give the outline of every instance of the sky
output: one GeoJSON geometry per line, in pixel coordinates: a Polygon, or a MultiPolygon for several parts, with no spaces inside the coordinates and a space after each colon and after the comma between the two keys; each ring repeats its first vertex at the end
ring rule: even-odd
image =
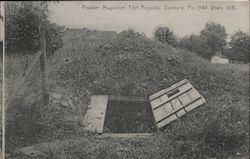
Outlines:
{"type": "Polygon", "coordinates": [[[121,1],[64,1],[62,2],[49,4],[50,16],[50,20],[60,25],[64,25],[69,28],[86,28],[100,30],[107,30],[120,32],[126,29],[132,28],[139,32],[144,32],[148,37],[152,37],[152,33],[157,26],[168,26],[176,35],[180,37],[194,33],[197,34],[202,30],[207,22],[215,22],[224,25],[228,34],[231,34],[239,29],[249,33],[249,2],[222,2],[176,1],[121,1]],[[117,7],[121,9],[110,10],[109,7],[117,7]],[[105,8],[102,6],[108,6],[105,8]]]}

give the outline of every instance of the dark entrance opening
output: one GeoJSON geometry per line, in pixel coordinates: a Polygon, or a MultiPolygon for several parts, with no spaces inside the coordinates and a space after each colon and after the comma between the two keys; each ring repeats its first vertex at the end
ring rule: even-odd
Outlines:
{"type": "Polygon", "coordinates": [[[154,119],[150,103],[150,101],[144,98],[139,98],[117,97],[109,97],[107,106],[105,119],[104,126],[104,133],[150,133],[155,131],[156,130],[154,122],[155,122],[154,119]]]}

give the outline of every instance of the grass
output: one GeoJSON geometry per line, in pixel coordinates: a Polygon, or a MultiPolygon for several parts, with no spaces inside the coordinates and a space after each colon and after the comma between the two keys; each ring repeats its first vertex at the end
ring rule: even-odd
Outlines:
{"type": "MultiPolygon", "coordinates": [[[[186,158],[207,158],[211,157],[222,158],[234,156],[237,152],[248,156],[249,144],[249,71],[234,64],[218,65],[212,65],[207,61],[189,52],[156,42],[130,30],[118,34],[110,33],[101,33],[97,31],[81,31],[69,30],[65,33],[64,42],[64,47],[48,60],[48,64],[50,91],[62,94],[65,101],[73,100],[74,107],[65,107],[60,103],[51,102],[49,106],[39,106],[39,92],[40,84],[33,81],[39,81],[39,71],[34,71],[30,76],[18,98],[13,100],[9,107],[9,116],[7,128],[7,132],[11,132],[16,125],[25,126],[16,133],[9,133],[7,149],[13,159],[20,157],[15,155],[12,150],[21,147],[43,142],[57,143],[55,147],[37,148],[44,153],[44,158],[96,158],[186,158]],[[197,109],[169,125],[164,132],[159,132],[145,140],[140,138],[127,139],[119,138],[100,138],[91,135],[84,131],[81,122],[88,104],[89,96],[93,94],[102,94],[146,97],[185,78],[189,80],[207,101],[206,105],[197,109]],[[33,93],[38,99],[32,103],[28,103],[24,100],[33,93]],[[30,133],[27,125],[34,129],[30,133]],[[57,142],[54,140],[62,140],[57,142]]],[[[12,86],[9,83],[8,88],[12,86]]]]}

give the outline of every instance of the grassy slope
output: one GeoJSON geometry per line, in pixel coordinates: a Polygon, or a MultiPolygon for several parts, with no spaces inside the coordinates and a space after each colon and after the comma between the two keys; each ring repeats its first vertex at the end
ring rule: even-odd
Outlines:
{"type": "Polygon", "coordinates": [[[92,32],[75,30],[68,30],[65,35],[65,43],[64,48],[57,52],[54,58],[49,60],[49,66],[50,92],[60,92],[63,96],[72,98],[75,105],[74,110],[62,108],[52,103],[47,111],[48,116],[58,115],[57,118],[46,118],[47,130],[38,138],[45,140],[50,140],[81,136],[85,136],[83,139],[71,140],[70,144],[66,142],[59,143],[57,148],[50,148],[52,153],[48,153],[49,147],[45,151],[49,154],[59,158],[61,153],[68,158],[83,158],[87,156],[90,158],[119,158],[201,158],[207,156],[211,156],[224,157],[231,153],[242,152],[247,154],[248,148],[248,133],[249,95],[248,70],[243,70],[235,65],[213,65],[191,53],[155,42],[131,31],[123,32],[117,35],[113,33],[92,32]],[[75,124],[80,122],[87,106],[88,96],[94,94],[131,95],[129,96],[147,96],[185,78],[189,80],[207,100],[207,105],[198,109],[168,126],[165,132],[155,135],[147,140],[138,138],[134,139],[117,139],[107,138],[101,139],[90,136],[83,131],[80,124],[75,124]],[[72,119],[73,115],[81,118],[72,119]],[[57,127],[63,123],[63,126],[57,127]]]}

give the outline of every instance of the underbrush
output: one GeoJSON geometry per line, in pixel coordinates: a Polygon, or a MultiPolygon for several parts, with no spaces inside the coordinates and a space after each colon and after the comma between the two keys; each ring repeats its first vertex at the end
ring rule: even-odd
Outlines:
{"type": "Polygon", "coordinates": [[[22,147],[29,146],[37,143],[54,141],[55,139],[59,140],[63,140],[74,137],[79,136],[83,136],[87,134],[84,132],[81,121],[83,120],[83,115],[81,112],[76,113],[76,111],[70,108],[66,108],[59,104],[51,104],[47,106],[41,105],[39,99],[37,102],[28,104],[23,102],[21,98],[15,100],[15,102],[11,103],[7,113],[8,115],[7,119],[6,139],[6,143],[7,153],[22,147]],[[82,115],[78,118],[79,114],[82,115]]]}

